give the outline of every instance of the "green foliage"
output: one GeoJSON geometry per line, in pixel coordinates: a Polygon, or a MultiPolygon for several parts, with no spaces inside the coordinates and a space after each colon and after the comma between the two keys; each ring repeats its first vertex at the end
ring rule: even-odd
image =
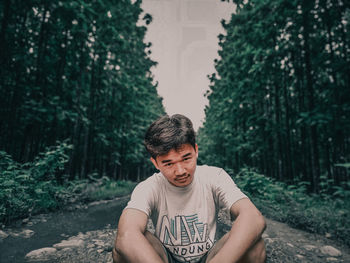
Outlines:
{"type": "MultiPolygon", "coordinates": [[[[148,14],[143,14],[140,1],[120,0],[93,1],[51,1],[39,0],[17,1],[4,0],[0,4],[0,16],[2,23],[0,40],[0,127],[2,131],[0,138],[0,147],[20,163],[30,162],[48,146],[54,145],[56,141],[70,140],[74,147],[69,154],[70,160],[65,172],[70,178],[85,178],[88,174],[96,172],[117,179],[127,178],[136,179],[138,171],[144,171],[148,162],[142,143],[146,127],[155,119],[165,112],[150,70],[156,63],[149,58],[151,43],[143,43],[147,24],[151,23],[152,17],[148,14]],[[145,20],[139,19],[142,14],[145,20]]],[[[50,173],[45,166],[34,170],[45,177],[50,173]]],[[[65,177],[56,179],[64,181],[65,177]]]]}
{"type": "Polygon", "coordinates": [[[210,87],[207,93],[209,104],[204,111],[206,115],[204,125],[198,132],[201,162],[234,169],[236,172],[245,167],[256,167],[258,171],[270,177],[289,183],[309,181],[308,190],[316,193],[321,192],[327,182],[321,175],[333,180],[339,186],[350,179],[350,173],[346,168],[350,158],[349,132],[350,128],[350,66],[348,53],[350,40],[349,3],[344,1],[253,0],[247,1],[233,0],[237,5],[237,11],[232,15],[230,20],[221,22],[226,33],[219,35],[219,58],[214,61],[216,72],[210,75],[210,87]]]}
{"type": "MultiPolygon", "coordinates": [[[[146,27],[153,20],[149,14],[144,14],[141,8],[141,1],[120,0],[92,1],[53,1],[39,0],[17,1],[4,0],[0,2],[1,33],[0,38],[0,150],[0,221],[7,223],[16,218],[27,216],[33,213],[55,209],[84,195],[94,184],[92,179],[87,179],[89,174],[96,173],[116,179],[129,179],[136,180],[145,176],[150,165],[142,143],[145,130],[152,121],[165,112],[150,70],[156,63],[149,58],[151,43],[144,43],[146,27]],[[64,142],[55,146],[57,141],[64,142]],[[143,21],[138,19],[143,14],[143,21]]],[[[106,197],[110,195],[126,193],[129,185],[117,184],[104,179],[103,191],[94,198],[106,197]]]]}
{"type": "Polygon", "coordinates": [[[0,202],[0,222],[9,223],[12,219],[27,216],[28,214],[51,210],[63,205],[66,200],[64,193],[68,195],[64,187],[58,184],[55,178],[56,174],[63,170],[64,166],[68,160],[67,152],[73,147],[65,142],[64,142],[53,147],[47,148],[45,152],[41,153],[33,162],[21,164],[15,162],[6,152],[0,151],[0,202]]]}
{"type": "Polygon", "coordinates": [[[349,167],[350,169],[350,163],[344,163],[342,164],[335,164],[335,166],[339,167],[343,167],[348,169],[349,167]]]}
{"type": "Polygon", "coordinates": [[[59,144],[56,146],[47,148],[45,152],[39,154],[34,160],[31,164],[29,171],[32,177],[36,180],[41,181],[54,180],[57,173],[64,171],[65,165],[69,159],[68,151],[73,149],[73,145],[66,143],[68,142],[64,142],[59,144]]]}
{"type": "Polygon", "coordinates": [[[133,182],[124,180],[118,181],[112,180],[105,176],[98,179],[95,179],[94,183],[86,184],[85,188],[82,192],[82,196],[88,201],[102,200],[111,199],[120,196],[124,196],[131,193],[137,183],[133,182]]]}
{"type": "Polygon", "coordinates": [[[87,179],[68,181],[60,183],[56,180],[56,174],[61,172],[68,161],[68,152],[72,150],[72,145],[63,142],[53,147],[48,148],[45,152],[39,154],[32,163],[20,164],[12,160],[10,156],[4,152],[0,152],[0,222],[6,224],[11,222],[16,219],[26,217],[41,212],[51,211],[62,207],[70,203],[79,201],[82,202],[105,199],[109,199],[129,194],[135,186],[136,182],[126,181],[114,181],[105,176],[98,178],[91,176],[87,179]]]}
{"type": "Polygon", "coordinates": [[[336,186],[337,191],[333,191],[333,194],[311,195],[307,195],[307,182],[301,182],[295,185],[287,185],[260,174],[251,169],[244,168],[234,179],[238,186],[247,194],[265,216],[290,224],[292,226],[312,232],[329,235],[333,238],[342,241],[350,246],[350,217],[349,213],[350,209],[350,191],[342,187],[336,186]]]}

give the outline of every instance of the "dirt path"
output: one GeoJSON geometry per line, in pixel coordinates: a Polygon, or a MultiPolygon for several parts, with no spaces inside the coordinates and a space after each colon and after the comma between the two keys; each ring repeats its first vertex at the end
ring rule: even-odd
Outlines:
{"type": "MultiPolygon", "coordinates": [[[[268,258],[268,262],[304,262],[308,263],[338,262],[350,262],[350,249],[343,245],[319,235],[312,234],[292,228],[285,224],[267,219],[267,228],[263,236],[266,244],[268,258]]],[[[100,263],[112,262],[111,253],[116,231],[115,224],[107,224],[95,230],[85,231],[71,235],[61,233],[56,241],[42,247],[22,253],[27,256],[16,262],[60,262],[70,263],[89,262],[100,263]]],[[[47,224],[54,219],[49,216],[38,216],[29,220],[25,220],[25,224],[15,229],[4,229],[0,234],[0,251],[6,248],[7,239],[17,235],[18,253],[22,252],[20,239],[29,241],[36,236],[40,236],[40,224],[47,224]],[[35,232],[31,229],[36,225],[35,232]],[[42,222],[40,218],[45,218],[42,222]]],[[[121,199],[105,203],[94,204],[95,214],[98,210],[114,207],[123,207],[126,199],[121,199]]],[[[218,228],[220,234],[224,233],[230,229],[230,222],[226,214],[221,213],[218,228]]],[[[14,262],[9,255],[7,259],[2,257],[0,262],[14,262]]],[[[74,212],[84,214],[88,207],[84,207],[74,212]]],[[[52,217],[57,219],[57,215],[52,217]]]]}
{"type": "Polygon", "coordinates": [[[269,262],[344,262],[350,263],[350,249],[343,245],[330,240],[325,237],[292,228],[285,224],[267,219],[267,229],[264,235],[264,241],[265,239],[268,254],[269,262]]]}

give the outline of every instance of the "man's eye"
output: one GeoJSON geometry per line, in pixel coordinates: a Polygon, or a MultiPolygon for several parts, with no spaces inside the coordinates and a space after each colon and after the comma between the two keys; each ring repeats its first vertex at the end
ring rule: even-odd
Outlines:
{"type": "Polygon", "coordinates": [[[191,159],[189,156],[188,158],[184,158],[184,161],[187,161],[191,159]]]}
{"type": "Polygon", "coordinates": [[[164,166],[166,166],[170,167],[172,164],[173,163],[168,163],[164,166]]]}

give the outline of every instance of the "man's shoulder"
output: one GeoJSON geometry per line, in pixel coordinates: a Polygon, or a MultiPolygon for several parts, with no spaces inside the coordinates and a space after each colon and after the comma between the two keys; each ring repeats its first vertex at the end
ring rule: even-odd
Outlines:
{"type": "Polygon", "coordinates": [[[140,182],[137,185],[138,188],[146,188],[150,189],[151,188],[155,188],[161,184],[163,180],[162,179],[162,175],[159,173],[154,173],[154,174],[140,182]]]}
{"type": "Polygon", "coordinates": [[[223,171],[223,169],[219,167],[206,165],[200,165],[198,166],[197,167],[196,173],[197,179],[198,177],[201,183],[202,184],[211,185],[215,185],[218,177],[223,171]]]}
{"type": "Polygon", "coordinates": [[[202,176],[210,176],[220,174],[223,170],[222,168],[214,166],[204,165],[198,165],[197,167],[198,171],[198,175],[199,174],[202,176]]]}

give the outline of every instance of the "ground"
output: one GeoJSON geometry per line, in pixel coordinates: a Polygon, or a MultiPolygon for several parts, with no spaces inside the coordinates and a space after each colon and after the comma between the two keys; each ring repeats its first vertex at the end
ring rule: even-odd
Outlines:
{"type": "MultiPolygon", "coordinates": [[[[338,262],[350,262],[350,249],[347,247],[335,241],[319,235],[309,233],[289,227],[288,225],[268,219],[266,219],[267,223],[267,228],[263,236],[266,244],[267,256],[267,262],[304,262],[308,263],[338,262]]],[[[68,263],[89,262],[100,263],[112,262],[111,253],[117,229],[110,224],[105,225],[96,230],[81,232],[74,235],[60,234],[60,241],[49,245],[26,252],[25,261],[32,262],[61,262],[68,263]]],[[[40,215],[24,221],[22,225],[15,229],[3,229],[0,234],[0,250],[4,249],[8,238],[21,238],[29,240],[39,234],[30,229],[32,225],[48,224],[51,219],[50,215],[44,216],[40,215]],[[40,218],[44,218],[43,223],[40,218]]],[[[231,223],[227,214],[221,211],[219,218],[218,233],[221,235],[230,229],[231,223]]],[[[107,203],[94,203],[95,208],[106,209],[107,203]]],[[[90,209],[88,205],[75,210],[78,214],[90,209]]],[[[119,202],[121,208],[125,202],[125,199],[117,199],[109,202],[119,202]]],[[[16,260],[7,261],[3,257],[1,262],[16,262],[16,260]]],[[[37,227],[35,231],[40,232],[42,228],[37,227]]],[[[153,224],[149,223],[150,231],[153,224]]],[[[23,262],[18,259],[17,262],[23,262]]]]}

